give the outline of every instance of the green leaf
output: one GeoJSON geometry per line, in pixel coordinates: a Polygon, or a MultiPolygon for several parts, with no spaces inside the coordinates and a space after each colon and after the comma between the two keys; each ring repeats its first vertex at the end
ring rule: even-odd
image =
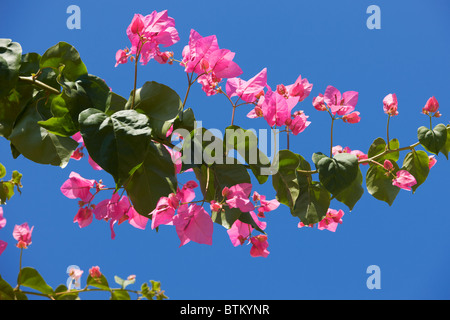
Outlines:
{"type": "Polygon", "coordinates": [[[311,184],[304,186],[300,189],[300,193],[291,212],[292,215],[300,218],[301,221],[306,225],[318,223],[320,221],[324,218],[328,210],[330,203],[330,193],[323,187],[321,183],[317,182],[311,182],[311,184]]]}
{"type": "Polygon", "coordinates": [[[0,181],[0,204],[5,204],[8,199],[9,201],[14,194],[14,183],[10,181],[0,181]]]}
{"type": "Polygon", "coordinates": [[[147,283],[143,283],[141,286],[141,293],[143,297],[149,300],[153,300],[153,298],[156,294],[156,293],[153,289],[151,290],[147,283]]]}
{"type": "Polygon", "coordinates": [[[70,137],[79,131],[78,127],[74,123],[69,113],[68,113],[61,117],[53,117],[47,120],[43,121],[38,121],[38,124],[49,132],[53,134],[58,135],[64,137],[70,137]]]}
{"type": "Polygon", "coordinates": [[[251,225],[254,229],[260,232],[265,234],[265,232],[258,226],[249,212],[242,212],[237,208],[232,208],[225,206],[218,212],[212,212],[211,219],[212,217],[212,221],[220,225],[221,225],[227,229],[231,228],[235,221],[239,220],[244,223],[251,225]]]}
{"type": "MultiPolygon", "coordinates": [[[[386,141],[382,138],[376,138],[370,147],[368,153],[368,158],[371,158],[376,156],[382,153],[387,150],[386,141]]],[[[382,164],[383,164],[385,160],[389,160],[395,162],[399,160],[400,154],[399,152],[392,152],[376,158],[376,161],[382,164]]],[[[391,150],[394,150],[400,148],[400,144],[398,140],[396,139],[392,139],[389,145],[391,150]]]]}
{"type": "Polygon", "coordinates": [[[125,110],[125,105],[126,107],[127,100],[121,96],[113,92],[111,92],[111,97],[109,103],[106,108],[105,112],[107,115],[111,115],[116,112],[118,111],[125,110]]]}
{"type": "Polygon", "coordinates": [[[21,62],[22,53],[22,49],[19,43],[13,42],[9,39],[0,39],[0,97],[8,95],[11,90],[15,87],[19,74],[19,70],[21,62]]]}
{"type": "Polygon", "coordinates": [[[356,179],[346,188],[334,197],[341,202],[348,206],[349,210],[352,211],[357,202],[358,202],[364,193],[364,188],[362,187],[363,177],[360,169],[358,169],[358,174],[356,179]]]}
{"type": "Polygon", "coordinates": [[[53,46],[46,51],[41,58],[40,63],[40,69],[49,68],[58,69],[63,65],[62,73],[65,79],[70,81],[74,81],[79,77],[83,75],[87,74],[87,69],[82,61],[78,52],[74,47],[69,44],[65,42],[60,42],[53,46]]]}
{"type": "Polygon", "coordinates": [[[61,284],[55,289],[53,297],[54,299],[63,301],[64,300],[79,300],[79,297],[78,292],[72,292],[68,291],[68,289],[65,285],[61,284]]]}
{"type": "Polygon", "coordinates": [[[0,163],[0,179],[5,177],[6,173],[7,172],[5,167],[0,163]]]}
{"type": "Polygon", "coordinates": [[[117,112],[110,116],[96,109],[87,109],[80,114],[80,131],[89,154],[94,161],[107,172],[113,176],[116,183],[119,186],[127,180],[131,175],[144,161],[150,141],[151,128],[148,125],[148,118],[134,110],[125,110],[117,112]]]}
{"type": "Polygon", "coordinates": [[[109,291],[110,289],[108,282],[105,276],[103,275],[99,276],[101,277],[95,278],[91,277],[91,275],[88,275],[86,282],[87,286],[91,286],[94,287],[104,290],[109,291]]]}
{"type": "Polygon", "coordinates": [[[34,269],[30,267],[25,267],[20,271],[17,282],[21,285],[38,291],[44,294],[53,295],[53,289],[49,286],[38,272],[34,269]]]}
{"type": "Polygon", "coordinates": [[[188,109],[183,110],[183,112],[179,113],[173,124],[173,131],[175,131],[178,129],[185,129],[190,132],[194,130],[196,126],[195,124],[196,122],[194,114],[192,109],[188,107],[188,109]]]}
{"type": "MultiPolygon", "coordinates": [[[[71,115],[74,123],[78,123],[80,113],[89,108],[94,108],[105,112],[111,106],[113,95],[105,81],[98,77],[90,74],[86,74],[81,76],[72,82],[64,82],[63,84],[64,92],[62,96],[65,101],[65,107],[71,115]]],[[[116,94],[114,97],[114,103],[120,103],[119,99],[116,94]]],[[[118,106],[113,106],[114,108],[118,106]]]]}
{"type": "Polygon", "coordinates": [[[16,85],[16,88],[12,89],[9,94],[3,97],[0,97],[0,136],[8,138],[13,128],[17,118],[25,108],[29,101],[31,100],[34,89],[29,85],[21,82],[16,85]]]}
{"type": "Polygon", "coordinates": [[[429,158],[426,152],[421,150],[417,151],[414,150],[406,155],[403,163],[402,170],[406,170],[416,178],[417,184],[411,187],[413,194],[419,186],[425,182],[429,173],[429,158]]]}
{"type": "Polygon", "coordinates": [[[78,147],[78,143],[69,137],[64,137],[58,136],[41,127],[38,123],[43,119],[37,108],[38,100],[32,104],[28,105],[25,111],[19,117],[9,137],[9,139],[16,149],[25,157],[37,163],[44,164],[50,164],[64,168],[67,164],[73,152],[78,147]]]}
{"type": "Polygon", "coordinates": [[[447,159],[448,161],[448,154],[450,151],[450,125],[447,125],[447,136],[445,145],[442,147],[440,151],[447,159]]]}
{"type": "Polygon", "coordinates": [[[327,156],[320,152],[319,152],[312,154],[312,159],[313,163],[317,166],[318,162],[323,158],[327,157],[327,156]]]}
{"type": "Polygon", "coordinates": [[[200,187],[203,195],[206,201],[210,202],[211,200],[215,200],[219,202],[223,199],[222,191],[225,187],[229,187],[243,183],[251,183],[251,179],[246,168],[241,164],[214,164],[210,166],[208,189],[206,191],[207,177],[207,169],[202,165],[200,171],[198,168],[194,168],[194,172],[200,183],[200,187]]]}
{"type": "Polygon", "coordinates": [[[131,94],[126,106],[126,109],[134,109],[148,116],[150,120],[151,127],[156,135],[161,138],[165,138],[167,132],[183,108],[181,100],[177,93],[169,87],[153,81],[151,82],[147,82],[140,88],[136,90],[134,108],[132,107],[133,91],[131,94]]]}
{"type": "Polygon", "coordinates": [[[393,203],[400,190],[400,189],[392,184],[393,179],[396,173],[399,169],[398,163],[390,161],[394,167],[393,174],[387,176],[386,171],[383,167],[376,165],[370,166],[367,172],[366,177],[366,184],[368,192],[374,197],[379,200],[388,203],[390,207],[393,203]]]}
{"type": "Polygon", "coordinates": [[[111,294],[111,300],[131,300],[131,299],[127,291],[123,290],[113,290],[111,294]]]}
{"type": "Polygon", "coordinates": [[[126,191],[136,210],[139,214],[146,216],[154,210],[159,199],[177,191],[177,181],[175,173],[175,168],[170,154],[163,145],[156,143],[150,142],[146,155],[142,164],[133,174],[125,187],[126,191]]]}
{"type": "Polygon", "coordinates": [[[15,300],[15,296],[13,288],[12,289],[11,285],[7,282],[0,276],[0,300],[15,300]]]}
{"type": "Polygon", "coordinates": [[[22,187],[21,182],[22,177],[23,175],[17,171],[15,169],[12,174],[12,179],[11,179],[14,184],[20,187],[22,187]]]}
{"type": "Polygon", "coordinates": [[[299,183],[297,174],[297,170],[303,158],[299,155],[292,152],[288,150],[280,150],[277,158],[278,162],[274,165],[278,167],[278,172],[272,176],[272,184],[276,192],[276,199],[281,203],[287,206],[292,209],[294,206],[299,195],[299,183]]]}
{"type": "Polygon", "coordinates": [[[339,153],[332,158],[326,157],[322,157],[317,161],[316,166],[319,173],[319,180],[328,191],[334,195],[338,194],[351,185],[358,175],[359,166],[357,157],[351,154],[343,153],[339,153]]]}
{"type": "Polygon", "coordinates": [[[264,153],[259,150],[258,145],[258,139],[255,133],[251,130],[245,130],[237,126],[230,126],[225,129],[224,143],[225,155],[229,155],[229,150],[236,150],[238,153],[250,167],[253,173],[260,184],[265,183],[268,179],[268,175],[263,173],[265,167],[266,170],[271,166],[270,161],[264,153]]]}
{"type": "Polygon", "coordinates": [[[428,128],[423,126],[418,129],[418,137],[419,141],[426,150],[432,153],[438,154],[441,149],[445,147],[447,139],[447,130],[446,126],[442,124],[438,124],[433,130],[428,129],[428,128]]]}

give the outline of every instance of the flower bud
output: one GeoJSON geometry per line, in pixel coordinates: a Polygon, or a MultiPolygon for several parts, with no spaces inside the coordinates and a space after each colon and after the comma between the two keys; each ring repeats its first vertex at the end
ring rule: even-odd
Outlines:
{"type": "Polygon", "coordinates": [[[430,113],[434,113],[438,111],[439,107],[439,104],[435,97],[434,96],[430,98],[429,98],[425,106],[422,111],[423,113],[427,114],[426,112],[430,113]]]}
{"type": "Polygon", "coordinates": [[[286,87],[282,84],[278,85],[277,86],[277,93],[284,96],[287,92],[286,91],[286,87]]]}
{"type": "Polygon", "coordinates": [[[384,165],[383,165],[385,170],[390,171],[394,168],[392,163],[388,160],[386,160],[384,161],[384,165]]]}
{"type": "Polygon", "coordinates": [[[97,266],[93,266],[93,267],[89,269],[89,274],[92,278],[96,279],[94,278],[100,278],[102,275],[101,271],[100,273],[100,268],[97,266]]]}

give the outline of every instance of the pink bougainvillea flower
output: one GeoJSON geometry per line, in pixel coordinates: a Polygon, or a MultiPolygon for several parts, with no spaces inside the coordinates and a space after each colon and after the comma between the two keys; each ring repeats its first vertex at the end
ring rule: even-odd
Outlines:
{"type": "Polygon", "coordinates": [[[203,37],[196,31],[192,29],[190,33],[189,43],[184,48],[182,52],[183,60],[182,58],[181,65],[185,67],[185,72],[188,73],[194,72],[198,74],[204,73],[205,71],[202,67],[205,63],[201,64],[202,60],[208,61],[209,55],[214,51],[219,49],[219,48],[216,36],[214,35],[203,37]]]}
{"type": "Polygon", "coordinates": [[[110,225],[111,233],[111,238],[114,239],[115,237],[115,233],[113,227],[116,222],[122,221],[124,217],[128,212],[130,208],[130,204],[129,199],[125,196],[120,197],[119,193],[114,193],[110,199],[106,199],[97,204],[93,212],[97,220],[103,219],[109,221],[110,225]]]}
{"type": "Polygon", "coordinates": [[[212,212],[219,212],[222,208],[222,204],[219,203],[214,200],[213,199],[210,203],[210,208],[212,212]]]}
{"type": "Polygon", "coordinates": [[[250,251],[250,255],[253,257],[267,257],[270,252],[267,249],[269,245],[267,241],[267,235],[256,235],[258,236],[251,237],[250,241],[252,245],[252,247],[250,251]]]}
{"type": "Polygon", "coordinates": [[[356,111],[345,115],[343,115],[343,121],[347,123],[352,123],[352,124],[360,122],[361,118],[359,117],[360,113],[356,111]]]}
{"type": "Polygon", "coordinates": [[[326,111],[327,109],[327,107],[325,103],[323,94],[319,93],[319,94],[317,97],[313,98],[313,102],[312,103],[315,109],[319,111],[326,111]]]}
{"type": "Polygon", "coordinates": [[[233,224],[231,228],[227,230],[227,232],[234,247],[235,246],[236,247],[240,245],[243,245],[251,233],[253,229],[251,225],[249,224],[244,223],[239,220],[236,220],[233,224]]]}
{"type": "Polygon", "coordinates": [[[76,223],[78,223],[80,228],[82,228],[88,226],[93,220],[93,214],[92,209],[91,209],[87,207],[80,207],[78,211],[74,218],[73,222],[76,223]]]}
{"type": "Polygon", "coordinates": [[[261,205],[262,206],[258,207],[258,216],[263,217],[265,212],[269,212],[274,210],[278,208],[280,204],[276,199],[270,200],[265,200],[265,197],[266,196],[262,196],[260,197],[264,197],[264,198],[261,198],[261,205]]]}
{"type": "MultiPolygon", "coordinates": [[[[251,225],[243,222],[237,219],[233,224],[231,228],[227,230],[227,232],[234,247],[245,244],[246,239],[247,241],[250,236],[254,229],[251,225]]],[[[266,230],[267,223],[259,220],[255,212],[251,211],[250,214],[252,218],[261,230],[266,230]]]]}
{"type": "Polygon", "coordinates": [[[437,160],[434,155],[430,155],[429,158],[429,169],[431,169],[437,162],[437,160]]]}
{"type": "Polygon", "coordinates": [[[238,96],[238,98],[246,102],[252,103],[256,101],[258,97],[263,91],[267,84],[267,68],[263,68],[259,73],[249,80],[245,81],[241,79],[236,77],[228,79],[226,86],[226,92],[229,97],[238,96]]]}
{"type": "MultiPolygon", "coordinates": [[[[434,113],[438,112],[439,106],[439,104],[436,98],[433,96],[427,100],[426,104],[422,110],[422,113],[427,114],[434,113]]],[[[440,115],[439,113],[438,118],[440,115]]]]}
{"type": "Polygon", "coordinates": [[[116,68],[119,64],[123,64],[127,63],[130,56],[130,55],[129,51],[125,49],[126,50],[119,49],[116,53],[115,59],[116,57],[116,62],[115,66],[116,68]]]}
{"type": "MultiPolygon", "coordinates": [[[[126,32],[132,45],[131,47],[130,54],[139,55],[140,57],[140,62],[144,65],[154,58],[160,63],[166,63],[171,54],[168,52],[161,52],[159,46],[161,45],[165,47],[170,46],[179,41],[179,36],[177,31],[175,28],[175,22],[173,18],[169,17],[166,10],[160,12],[154,11],[150,14],[146,16],[139,14],[135,14],[130,25],[128,27],[126,32]]],[[[116,55],[116,59],[117,63],[126,63],[124,53],[119,50],[116,55]]]]}
{"type": "Polygon", "coordinates": [[[172,193],[167,197],[161,197],[158,202],[156,207],[150,214],[152,217],[152,221],[151,228],[154,229],[161,225],[172,225],[172,221],[176,211],[179,206],[179,200],[176,195],[172,193]]]}
{"type": "Polygon", "coordinates": [[[417,184],[415,177],[405,170],[400,170],[397,172],[397,176],[393,181],[393,185],[405,190],[410,191],[411,191],[411,187],[417,184]]]}
{"type": "Polygon", "coordinates": [[[182,188],[178,188],[177,193],[176,195],[180,203],[187,203],[191,201],[195,198],[195,193],[193,189],[197,188],[198,184],[193,180],[191,180],[184,184],[182,188]]]}
{"type": "Polygon", "coordinates": [[[0,228],[1,230],[4,226],[5,227],[7,221],[3,216],[3,209],[4,208],[0,207],[0,228]]]}
{"type": "Polygon", "coordinates": [[[175,225],[177,234],[178,234],[180,241],[180,247],[192,241],[202,244],[212,245],[213,221],[203,207],[196,204],[189,205],[185,204],[179,208],[177,215],[173,219],[173,225],[175,225]]]}
{"type": "Polygon", "coordinates": [[[89,274],[92,278],[97,279],[95,278],[99,278],[103,275],[102,274],[100,270],[100,267],[98,266],[92,266],[89,270],[89,274]]]}
{"type": "Polygon", "coordinates": [[[393,94],[388,94],[383,100],[383,109],[385,113],[391,116],[395,116],[398,115],[398,103],[397,98],[395,93],[393,94]]]}
{"type": "Polygon", "coordinates": [[[343,152],[343,147],[339,145],[335,146],[333,146],[332,149],[332,155],[335,155],[339,153],[343,153],[344,151],[343,152]]]}
{"type": "Polygon", "coordinates": [[[144,230],[145,229],[148,222],[149,218],[146,217],[138,213],[133,206],[130,206],[130,207],[126,215],[128,216],[128,220],[129,224],[136,228],[144,230]]]}
{"type": "Polygon", "coordinates": [[[194,30],[191,30],[189,44],[183,48],[181,65],[185,67],[185,71],[188,73],[194,72],[198,74],[198,82],[202,85],[202,89],[208,96],[216,94],[219,90],[218,85],[222,80],[224,78],[233,78],[242,74],[242,70],[233,60],[235,53],[227,49],[221,49],[219,48],[216,36],[203,37],[194,30]]]}
{"type": "MultiPolygon", "coordinates": [[[[358,161],[365,160],[369,159],[368,158],[368,155],[363,152],[359,150],[353,150],[349,153],[355,155],[357,157],[358,161]]],[[[362,163],[365,165],[369,164],[366,162],[367,163],[362,163]]]]}
{"type": "Polygon", "coordinates": [[[237,63],[233,61],[235,53],[227,49],[220,49],[213,51],[210,55],[208,59],[209,68],[205,69],[206,72],[214,74],[216,78],[231,78],[239,76],[243,73],[241,69],[237,64],[237,63]]]}
{"type": "Polygon", "coordinates": [[[311,123],[311,122],[307,120],[309,118],[302,112],[304,111],[294,112],[294,118],[288,120],[292,120],[286,123],[291,131],[294,135],[297,135],[305,130],[311,123]]]}
{"type": "Polygon", "coordinates": [[[330,231],[335,232],[338,225],[338,224],[342,224],[342,217],[344,216],[344,212],[341,210],[338,211],[333,209],[328,209],[327,213],[324,219],[321,220],[318,224],[318,230],[322,230],[326,229],[330,231]]]}
{"type": "Polygon", "coordinates": [[[299,76],[295,82],[291,85],[286,86],[285,88],[289,98],[296,98],[296,102],[300,102],[307,98],[312,90],[313,84],[309,83],[307,79],[306,78],[302,78],[300,74],[299,76]]]}
{"type": "Polygon", "coordinates": [[[268,90],[265,95],[263,103],[261,105],[261,109],[265,119],[270,127],[279,126],[284,126],[287,120],[291,118],[291,111],[294,105],[289,104],[289,100],[284,97],[276,92],[277,91],[273,92],[269,86],[268,90]]]}
{"type": "Polygon", "coordinates": [[[254,210],[255,208],[253,204],[249,199],[252,187],[251,183],[244,183],[236,185],[229,188],[224,189],[222,193],[227,200],[226,201],[227,205],[231,208],[239,208],[243,212],[248,212],[254,210]]]}
{"type": "Polygon", "coordinates": [[[34,226],[30,229],[27,222],[26,224],[26,222],[20,225],[15,225],[14,229],[13,230],[13,235],[14,239],[19,242],[15,245],[19,248],[21,248],[25,249],[32,243],[31,238],[32,232],[34,228],[34,226]]]}
{"type": "Polygon", "coordinates": [[[74,199],[78,198],[82,200],[83,202],[87,203],[92,200],[93,196],[90,189],[95,187],[97,183],[95,180],[91,180],[83,178],[79,174],[75,172],[70,172],[69,179],[64,182],[60,189],[63,194],[70,199],[74,199]]]}
{"type": "Polygon", "coordinates": [[[0,240],[0,255],[3,253],[6,248],[8,244],[8,243],[2,240],[0,240]]]}
{"type": "Polygon", "coordinates": [[[358,96],[359,96],[358,92],[354,91],[350,91],[344,92],[341,96],[341,92],[333,86],[327,86],[324,96],[324,101],[328,106],[333,114],[336,114],[342,116],[353,112],[355,108],[358,101],[358,96]]]}

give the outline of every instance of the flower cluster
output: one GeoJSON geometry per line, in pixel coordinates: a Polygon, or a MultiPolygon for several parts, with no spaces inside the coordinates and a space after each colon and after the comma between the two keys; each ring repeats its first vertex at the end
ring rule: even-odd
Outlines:
{"type": "Polygon", "coordinates": [[[221,90],[219,84],[223,79],[236,77],[243,73],[241,69],[233,60],[235,53],[227,49],[221,49],[218,44],[217,37],[214,35],[203,37],[195,30],[191,30],[189,42],[184,48],[182,52],[183,59],[180,63],[188,74],[193,73],[197,74],[197,80],[202,86],[202,90],[209,96],[217,94],[221,90]]]}
{"type": "MultiPolygon", "coordinates": [[[[27,249],[30,244],[31,246],[32,240],[31,238],[34,226],[30,228],[27,222],[20,225],[15,225],[13,232],[13,237],[17,242],[16,247],[22,249],[27,249]]],[[[3,217],[3,209],[4,208],[0,207],[0,229],[4,228],[6,224],[7,220],[3,217]]],[[[4,251],[8,244],[6,241],[0,240],[0,256],[4,251]]]]}
{"type": "Polygon", "coordinates": [[[121,49],[116,52],[116,67],[120,64],[124,64],[135,59],[140,61],[145,66],[152,58],[162,64],[169,62],[170,63],[174,53],[167,51],[161,52],[159,45],[166,47],[173,45],[180,39],[178,33],[175,27],[175,23],[174,19],[168,16],[167,10],[160,12],[154,11],[150,14],[146,16],[139,14],[135,14],[130,25],[128,27],[126,32],[131,44],[131,49],[121,49]]]}
{"type": "Polygon", "coordinates": [[[120,196],[115,192],[110,199],[103,200],[96,205],[92,203],[96,194],[103,190],[108,190],[100,181],[85,179],[75,172],[71,172],[69,179],[64,182],[60,189],[65,196],[70,199],[79,199],[79,209],[73,220],[75,224],[78,223],[79,227],[83,228],[91,224],[94,216],[99,220],[104,220],[109,222],[111,231],[111,238],[115,239],[115,233],[113,227],[116,222],[119,224],[127,220],[132,226],[140,229],[144,229],[147,222],[148,218],[138,214],[126,196],[120,196]],[[95,190],[94,195],[91,190],[95,190]]]}
{"type": "Polygon", "coordinates": [[[339,90],[332,86],[328,86],[326,89],[324,94],[320,94],[313,99],[313,105],[316,110],[321,111],[327,111],[332,115],[335,120],[337,116],[341,116],[342,120],[347,123],[356,123],[360,122],[361,118],[359,117],[360,113],[358,111],[354,111],[356,107],[358,101],[359,93],[355,91],[347,91],[341,94],[339,90]]]}
{"type": "MultiPolygon", "coordinates": [[[[329,208],[327,212],[325,217],[320,221],[317,224],[318,229],[321,230],[328,230],[332,232],[336,231],[338,225],[343,223],[342,218],[344,216],[344,212],[341,210],[336,210],[329,208]]],[[[313,224],[307,225],[303,224],[303,222],[299,222],[298,227],[299,228],[305,227],[305,226],[313,228],[314,226],[313,224]]]]}
{"type": "Polygon", "coordinates": [[[292,111],[297,104],[305,99],[311,92],[313,85],[300,75],[294,83],[286,86],[282,84],[277,85],[275,92],[267,85],[267,81],[262,81],[266,76],[266,68],[258,75],[246,82],[239,79],[235,80],[231,79],[227,82],[227,95],[232,96],[237,95],[239,99],[255,104],[255,108],[246,115],[250,118],[264,118],[271,128],[284,126],[295,135],[297,135],[305,130],[311,123],[306,115],[302,110],[292,111]],[[267,89],[266,93],[263,89],[267,89]]]}

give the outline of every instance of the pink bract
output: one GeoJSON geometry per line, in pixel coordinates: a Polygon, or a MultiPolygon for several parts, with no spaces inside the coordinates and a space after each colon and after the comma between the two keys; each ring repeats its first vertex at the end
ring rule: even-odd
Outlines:
{"type": "Polygon", "coordinates": [[[0,255],[3,253],[6,248],[8,244],[8,243],[2,240],[0,240],[0,255]]]}
{"type": "Polygon", "coordinates": [[[1,230],[4,226],[5,227],[7,221],[3,216],[3,209],[4,208],[0,207],[0,228],[1,230]]]}
{"type": "Polygon", "coordinates": [[[411,191],[411,187],[417,184],[415,177],[405,170],[401,170],[397,172],[397,176],[393,181],[393,185],[405,190],[410,191],[411,191]]]}
{"type": "Polygon", "coordinates": [[[350,91],[344,92],[341,96],[341,92],[333,86],[327,86],[324,96],[324,101],[328,106],[333,114],[337,114],[342,116],[353,112],[356,106],[358,99],[358,92],[354,91],[350,91]]]}
{"type": "Polygon", "coordinates": [[[196,204],[191,204],[188,208],[186,204],[180,207],[176,216],[174,217],[173,222],[180,240],[180,247],[192,241],[202,244],[212,245],[213,223],[212,219],[204,209],[204,208],[196,204]]]}
{"type": "Polygon", "coordinates": [[[393,94],[388,94],[383,100],[383,109],[385,113],[391,116],[395,116],[398,115],[398,103],[397,98],[395,93],[393,94]]]}
{"type": "Polygon", "coordinates": [[[318,230],[322,230],[326,229],[332,232],[335,232],[338,225],[338,224],[342,224],[342,218],[344,214],[345,213],[341,210],[338,211],[333,209],[328,209],[327,213],[324,219],[319,222],[318,225],[318,230]]]}
{"type": "Polygon", "coordinates": [[[26,223],[24,223],[20,225],[15,225],[15,226],[13,230],[13,235],[14,239],[18,241],[17,246],[17,247],[22,248],[26,248],[32,243],[31,240],[32,230],[33,232],[34,227],[29,228],[28,223],[24,222],[26,223]]]}
{"type": "Polygon", "coordinates": [[[63,194],[70,199],[74,199],[78,198],[82,200],[83,202],[87,203],[92,200],[93,195],[90,191],[91,188],[94,188],[97,182],[94,180],[85,179],[75,172],[70,172],[69,179],[64,182],[60,189],[63,194]]]}
{"type": "Polygon", "coordinates": [[[263,91],[267,84],[267,69],[265,68],[259,72],[259,73],[249,80],[245,81],[239,78],[232,78],[227,80],[226,87],[226,92],[229,97],[238,96],[242,100],[246,102],[252,103],[256,101],[258,95],[263,91]]]}
{"type": "Polygon", "coordinates": [[[267,249],[269,245],[267,241],[267,236],[265,235],[260,235],[253,237],[249,240],[253,245],[250,251],[250,255],[253,257],[267,257],[270,252],[267,249]]]}

